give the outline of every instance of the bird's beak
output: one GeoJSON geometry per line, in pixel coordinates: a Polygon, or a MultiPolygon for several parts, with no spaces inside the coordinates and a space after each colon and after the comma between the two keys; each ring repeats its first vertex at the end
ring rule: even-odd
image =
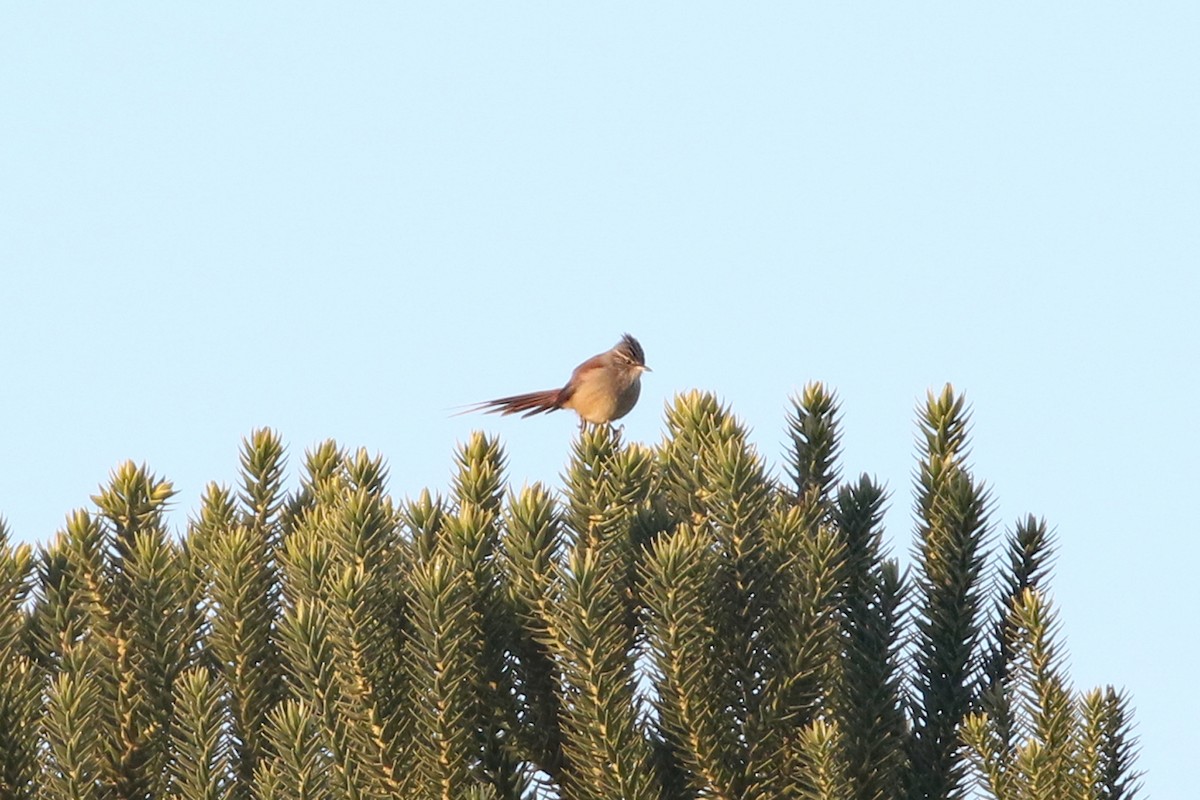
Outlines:
{"type": "Polygon", "coordinates": [[[647,372],[653,371],[650,367],[643,365],[641,365],[641,370],[647,372]]]}

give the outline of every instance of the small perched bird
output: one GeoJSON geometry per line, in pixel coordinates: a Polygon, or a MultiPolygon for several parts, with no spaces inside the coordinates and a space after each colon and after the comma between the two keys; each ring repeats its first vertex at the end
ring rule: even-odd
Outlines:
{"type": "Polygon", "coordinates": [[[610,422],[627,415],[639,398],[641,373],[650,369],[645,364],[644,352],[639,342],[627,333],[612,349],[592,357],[576,367],[567,383],[562,388],[505,397],[481,403],[471,409],[506,415],[523,412],[524,417],[565,408],[574,410],[579,416],[581,427],[586,423],[596,424],[610,422]]]}

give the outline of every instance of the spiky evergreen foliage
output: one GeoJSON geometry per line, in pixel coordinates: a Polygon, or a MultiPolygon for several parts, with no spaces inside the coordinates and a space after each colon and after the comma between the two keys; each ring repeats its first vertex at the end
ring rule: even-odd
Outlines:
{"type": "Polygon", "coordinates": [[[0,798],[33,798],[38,766],[38,717],[41,707],[41,677],[27,645],[28,620],[25,608],[33,565],[32,551],[28,545],[12,547],[6,521],[0,516],[0,675],[5,676],[0,683],[0,778],[0,798]]]}
{"type": "Polygon", "coordinates": [[[499,441],[477,433],[459,450],[453,490],[458,514],[447,519],[443,541],[467,581],[474,618],[479,626],[471,670],[474,695],[486,724],[477,734],[480,751],[479,775],[503,800],[518,800],[527,790],[527,781],[512,736],[517,709],[513,701],[517,678],[512,658],[518,634],[506,578],[499,565],[501,509],[504,493],[504,458],[499,441]]]}
{"type": "Polygon", "coordinates": [[[1005,750],[1010,752],[1015,746],[1015,738],[1018,734],[1018,720],[1014,706],[1016,650],[1020,633],[1014,611],[1027,590],[1038,588],[1051,562],[1052,539],[1045,522],[1030,515],[1019,522],[1006,541],[1006,563],[1001,566],[999,593],[993,612],[994,619],[981,670],[979,705],[988,715],[1005,750]]]}
{"type": "Polygon", "coordinates": [[[829,710],[832,698],[826,679],[835,674],[838,655],[837,600],[844,574],[845,544],[828,518],[827,490],[833,481],[832,459],[836,449],[835,416],[827,395],[815,388],[793,422],[795,495],[778,494],[740,425],[710,396],[682,396],[668,412],[668,439],[661,449],[668,515],[680,523],[674,532],[657,543],[647,567],[650,644],[660,676],[656,686],[666,748],[678,760],[692,792],[715,797],[797,796],[803,787],[810,727],[829,710]]]}
{"type": "MultiPolygon", "coordinates": [[[[303,712],[312,716],[317,724],[319,747],[329,755],[329,786],[336,796],[362,798],[394,796],[403,789],[406,775],[399,767],[403,747],[405,684],[400,668],[398,604],[404,602],[400,588],[399,519],[384,491],[386,474],[381,460],[362,451],[350,456],[328,443],[309,454],[307,477],[290,515],[279,554],[283,580],[283,609],[278,632],[292,694],[305,700],[303,712]]],[[[270,775],[308,775],[307,769],[289,770],[285,764],[267,764],[270,775]]],[[[295,708],[290,716],[275,716],[276,722],[296,725],[303,715],[295,708]]],[[[290,788],[282,783],[271,790],[286,794],[290,788]]],[[[277,741],[281,732],[268,730],[268,737],[277,741]]]]}
{"type": "Polygon", "coordinates": [[[834,566],[837,584],[832,611],[836,626],[835,657],[826,658],[822,675],[829,715],[837,724],[809,732],[809,745],[839,739],[845,788],[856,798],[898,798],[904,775],[907,726],[904,719],[899,620],[904,589],[896,562],[886,559],[882,543],[883,489],[865,475],[852,482],[840,483],[837,462],[841,437],[836,397],[818,383],[806,385],[789,417],[790,447],[788,470],[795,484],[795,501],[810,525],[826,525],[833,533],[837,547],[834,566]]]}
{"type": "Polygon", "coordinates": [[[856,799],[884,800],[900,797],[906,765],[904,750],[908,731],[903,712],[903,683],[900,665],[900,617],[904,586],[897,563],[883,557],[882,536],[883,490],[864,475],[855,483],[840,487],[832,516],[845,542],[843,581],[839,607],[840,672],[831,703],[843,738],[846,778],[856,799]]]}
{"type": "Polygon", "coordinates": [[[962,733],[981,784],[998,800],[1013,800],[1130,798],[1136,795],[1138,777],[1132,765],[1134,747],[1125,699],[1111,688],[1090,691],[1079,697],[1071,692],[1064,672],[1063,657],[1055,641],[1057,624],[1048,603],[1040,592],[1028,587],[1014,600],[1009,613],[1012,634],[1011,701],[1015,726],[1006,729],[1007,720],[993,718],[985,711],[968,716],[962,733]]]}
{"type": "Polygon", "coordinates": [[[1137,744],[1132,732],[1132,715],[1127,695],[1109,686],[1102,689],[1093,689],[1086,692],[1080,701],[1083,719],[1080,756],[1085,796],[1105,800],[1131,800],[1139,792],[1140,774],[1135,767],[1137,744]]]}
{"type": "Polygon", "coordinates": [[[989,497],[970,472],[966,461],[969,420],[964,400],[947,385],[939,395],[930,394],[920,414],[920,455],[916,479],[917,547],[916,649],[913,679],[914,701],[912,705],[913,729],[909,747],[908,796],[913,800],[945,800],[962,796],[965,767],[959,753],[958,728],[972,705],[982,627],[983,583],[989,497]]]}
{"type": "Polygon", "coordinates": [[[567,501],[564,513],[565,555],[552,569],[549,603],[543,605],[542,635],[557,669],[563,762],[560,772],[564,793],[581,798],[623,797],[632,800],[656,796],[650,746],[639,725],[640,710],[636,689],[636,607],[638,595],[636,566],[642,542],[651,534],[654,523],[648,504],[653,474],[653,455],[643,447],[625,445],[612,427],[604,426],[586,431],[576,443],[566,477],[567,501]]]}
{"type": "Polygon", "coordinates": [[[735,417],[710,394],[681,395],[667,410],[665,439],[654,448],[630,443],[608,425],[585,431],[574,443],[559,496],[540,484],[509,491],[500,442],[477,433],[459,448],[451,491],[393,504],[381,458],[326,442],[307,452],[297,489],[286,492],[284,447],[274,431],[256,430],[243,442],[239,487],[209,486],[181,542],[167,535],[162,518],[172,487],[143,468],[127,463],[37,556],[0,538],[0,796],[28,798],[346,799],[711,798],[955,798],[971,789],[995,798],[1132,799],[1139,789],[1128,699],[1111,688],[1074,694],[1045,592],[1051,541],[1044,521],[1019,520],[989,572],[989,496],[967,465],[968,413],[949,386],[921,407],[914,567],[910,577],[888,556],[883,535],[884,489],[869,477],[840,478],[838,399],[817,383],[795,398],[788,422],[784,481],[776,481],[735,417]]]}
{"type": "Polygon", "coordinates": [[[233,769],[229,762],[230,740],[222,731],[229,722],[219,686],[205,669],[192,669],[182,674],[175,684],[175,715],[171,735],[171,754],[168,796],[180,800],[226,800],[235,784],[231,780],[233,769]]]}
{"type": "Polygon", "coordinates": [[[257,796],[265,800],[324,800],[340,795],[331,788],[331,752],[322,745],[323,737],[319,721],[305,702],[289,698],[270,712],[266,733],[274,757],[265,761],[257,774],[257,796]]]}
{"type": "Polygon", "coordinates": [[[205,654],[216,674],[218,690],[227,697],[232,735],[240,744],[233,751],[232,768],[239,779],[232,786],[238,800],[249,797],[258,761],[269,751],[264,740],[267,715],[282,698],[282,661],[273,629],[279,615],[279,581],[276,554],[281,534],[280,513],[284,498],[282,485],[284,465],[283,444],[275,432],[260,428],[244,441],[241,455],[242,489],[236,501],[229,490],[212,483],[203,497],[199,519],[193,523],[188,545],[196,576],[203,590],[195,605],[205,614],[205,654]]]}
{"type": "Polygon", "coordinates": [[[43,554],[32,628],[40,659],[51,680],[42,732],[51,752],[44,769],[50,794],[86,791],[123,798],[159,796],[165,791],[175,678],[192,664],[197,645],[196,615],[190,612],[187,599],[193,595],[179,545],[167,535],[162,516],[174,491],[171,484],[129,461],[115,470],[109,485],[92,498],[99,513],[78,512],[69,517],[66,529],[43,554]],[[67,782],[61,772],[72,772],[61,757],[81,764],[67,782]]]}
{"type": "Polygon", "coordinates": [[[800,744],[801,764],[801,781],[795,792],[788,795],[808,800],[850,800],[856,796],[848,776],[848,764],[842,759],[839,744],[841,740],[836,724],[817,719],[801,730],[800,744]]]}
{"type": "Polygon", "coordinates": [[[515,749],[534,765],[560,784],[563,778],[563,725],[557,665],[553,654],[549,623],[557,592],[555,581],[563,546],[560,515],[553,497],[541,484],[522,489],[520,496],[510,496],[504,516],[501,552],[503,574],[507,576],[508,603],[513,613],[514,626],[512,648],[506,660],[510,668],[512,698],[516,700],[511,731],[515,749]]]}
{"type": "Polygon", "coordinates": [[[809,383],[793,402],[793,408],[787,419],[791,444],[790,457],[787,469],[793,479],[798,500],[807,504],[827,506],[839,478],[837,463],[840,446],[840,421],[838,416],[836,396],[819,383],[809,383]]]}

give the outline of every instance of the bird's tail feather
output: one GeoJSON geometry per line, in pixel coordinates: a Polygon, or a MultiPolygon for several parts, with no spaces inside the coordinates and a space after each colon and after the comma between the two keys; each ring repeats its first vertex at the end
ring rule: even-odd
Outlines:
{"type": "Polygon", "coordinates": [[[562,408],[561,390],[546,390],[500,398],[480,403],[472,409],[486,412],[507,415],[524,412],[521,416],[526,417],[541,413],[546,413],[562,408]]]}

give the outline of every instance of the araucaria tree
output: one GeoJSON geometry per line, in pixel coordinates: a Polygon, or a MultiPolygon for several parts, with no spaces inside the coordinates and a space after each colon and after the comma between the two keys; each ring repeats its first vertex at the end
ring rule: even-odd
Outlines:
{"type": "Polygon", "coordinates": [[[1070,687],[1045,586],[1052,541],[1045,522],[1029,516],[1000,534],[990,518],[992,501],[967,461],[968,411],[948,386],[920,407],[911,568],[888,557],[881,533],[885,490],[868,476],[843,480],[838,469],[839,418],[835,396],[814,383],[793,401],[785,466],[775,475],[749,443],[744,427],[709,394],[682,395],[667,409],[665,439],[654,448],[629,442],[608,425],[583,432],[575,442],[560,490],[507,487],[500,443],[478,433],[457,451],[457,475],[448,495],[393,501],[381,459],[326,443],[308,452],[297,490],[285,491],[284,448],[272,430],[255,431],[243,444],[239,487],[210,486],[181,539],[168,532],[163,514],[175,491],[145,468],[126,463],[44,549],[15,546],[0,523],[0,792],[3,798],[236,800],[426,798],[621,800],[826,798],[912,800],[969,797],[1122,800],[1138,793],[1130,712],[1125,696],[1109,687],[1079,694],[1070,687]]]}

